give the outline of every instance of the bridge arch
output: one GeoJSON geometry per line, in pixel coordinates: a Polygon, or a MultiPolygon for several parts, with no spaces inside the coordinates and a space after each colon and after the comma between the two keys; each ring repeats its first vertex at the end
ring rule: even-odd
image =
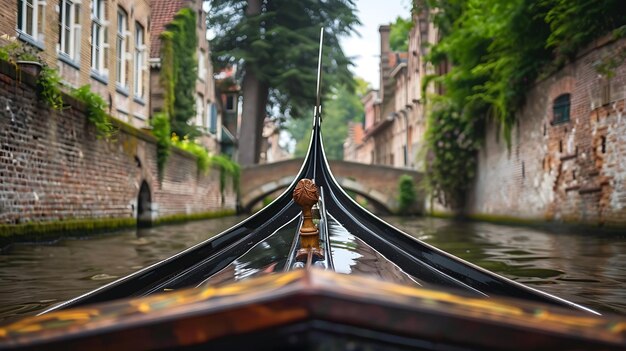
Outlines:
{"type": "MultiPolygon", "coordinates": [[[[422,174],[412,169],[404,168],[396,168],[388,166],[358,163],[336,160],[330,160],[329,165],[340,186],[345,190],[349,190],[363,196],[375,206],[385,212],[395,213],[398,209],[398,180],[403,175],[412,176],[416,185],[422,180],[422,174]]],[[[281,189],[288,187],[298,173],[303,161],[302,159],[292,159],[274,163],[249,166],[242,169],[240,180],[240,196],[239,200],[240,208],[245,211],[250,211],[253,206],[268,195],[281,189]]],[[[417,204],[423,203],[423,194],[419,194],[417,204]]],[[[421,211],[419,204],[416,210],[421,211]]]]}
{"type": "MultiPolygon", "coordinates": [[[[352,179],[338,176],[337,181],[341,187],[345,190],[351,191],[366,198],[375,208],[384,214],[389,214],[393,212],[396,205],[395,200],[390,203],[389,198],[377,190],[371,188],[352,179]]],[[[255,205],[261,202],[267,196],[280,190],[286,189],[294,180],[294,176],[288,176],[282,178],[277,181],[273,181],[263,185],[258,189],[248,194],[244,194],[240,199],[241,210],[246,213],[251,212],[255,205]]]]}

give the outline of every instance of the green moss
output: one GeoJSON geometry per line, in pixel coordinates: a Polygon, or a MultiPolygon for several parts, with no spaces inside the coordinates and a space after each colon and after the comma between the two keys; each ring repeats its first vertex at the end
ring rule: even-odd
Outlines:
{"type": "Polygon", "coordinates": [[[178,214],[157,218],[154,222],[155,225],[168,224],[184,222],[186,221],[199,220],[218,218],[235,215],[237,211],[229,209],[220,210],[205,212],[189,214],[178,214]]]}
{"type": "Polygon", "coordinates": [[[74,219],[51,222],[35,222],[13,225],[0,225],[0,247],[16,242],[52,240],[61,236],[66,236],[70,234],[83,233],[89,232],[89,233],[112,230],[131,227],[136,225],[136,218],[101,218],[99,219],[74,219]]]}
{"type": "Polygon", "coordinates": [[[438,211],[434,210],[427,214],[431,217],[447,219],[453,218],[454,216],[455,215],[451,212],[438,211]]]}
{"type": "MultiPolygon", "coordinates": [[[[16,242],[28,242],[47,241],[78,234],[84,235],[126,228],[131,228],[136,226],[137,222],[136,218],[99,218],[97,219],[74,219],[51,222],[33,222],[15,225],[0,225],[0,248],[16,242]]],[[[162,217],[155,220],[153,224],[156,225],[177,223],[196,220],[201,220],[225,217],[235,215],[235,210],[227,209],[207,212],[188,214],[179,214],[162,217]]]]}
{"type": "Polygon", "coordinates": [[[469,219],[476,221],[480,221],[498,223],[504,224],[523,225],[527,226],[530,225],[536,226],[537,225],[544,225],[548,223],[545,219],[533,218],[523,218],[511,216],[502,215],[484,214],[473,214],[468,216],[469,219]]]}

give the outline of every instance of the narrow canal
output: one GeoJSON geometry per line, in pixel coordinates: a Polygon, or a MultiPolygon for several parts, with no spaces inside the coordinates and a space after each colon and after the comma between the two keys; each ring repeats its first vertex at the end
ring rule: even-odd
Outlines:
{"type": "MultiPolygon", "coordinates": [[[[407,233],[462,258],[515,280],[602,311],[626,314],[626,238],[614,234],[555,232],[542,229],[497,225],[485,223],[459,223],[447,220],[428,218],[391,218],[384,218],[407,233]]],[[[73,238],[47,244],[16,244],[0,254],[0,321],[7,321],[23,315],[32,315],[53,304],[79,295],[171,255],[224,230],[242,219],[240,216],[145,229],[121,231],[83,238],[73,238]]]]}

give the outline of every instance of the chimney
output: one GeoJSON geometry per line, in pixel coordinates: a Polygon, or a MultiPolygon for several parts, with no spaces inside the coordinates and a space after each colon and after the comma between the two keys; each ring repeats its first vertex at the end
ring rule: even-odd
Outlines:
{"type": "Polygon", "coordinates": [[[382,25],[379,27],[379,31],[381,38],[381,56],[383,55],[382,54],[390,52],[389,33],[390,35],[390,25],[382,25]]]}
{"type": "Polygon", "coordinates": [[[381,40],[380,67],[379,65],[380,80],[379,82],[380,96],[384,98],[385,90],[385,85],[388,84],[389,79],[388,79],[390,71],[389,62],[389,54],[391,50],[389,40],[390,29],[390,25],[380,25],[379,30],[381,40]]]}

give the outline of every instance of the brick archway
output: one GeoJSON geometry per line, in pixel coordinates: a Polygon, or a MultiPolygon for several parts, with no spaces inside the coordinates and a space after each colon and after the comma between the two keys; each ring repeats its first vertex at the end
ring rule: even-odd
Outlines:
{"type": "MultiPolygon", "coordinates": [[[[411,169],[397,168],[379,165],[373,165],[342,161],[329,160],[330,167],[340,186],[345,190],[349,190],[361,195],[373,203],[377,207],[391,213],[398,211],[397,195],[398,179],[405,174],[412,176],[417,185],[422,179],[422,174],[411,169]]],[[[247,167],[242,170],[240,192],[240,206],[243,211],[249,212],[254,205],[263,200],[267,195],[289,186],[298,172],[302,163],[302,159],[294,159],[275,163],[247,167]]],[[[417,203],[422,203],[423,197],[421,193],[417,203]]]]}

